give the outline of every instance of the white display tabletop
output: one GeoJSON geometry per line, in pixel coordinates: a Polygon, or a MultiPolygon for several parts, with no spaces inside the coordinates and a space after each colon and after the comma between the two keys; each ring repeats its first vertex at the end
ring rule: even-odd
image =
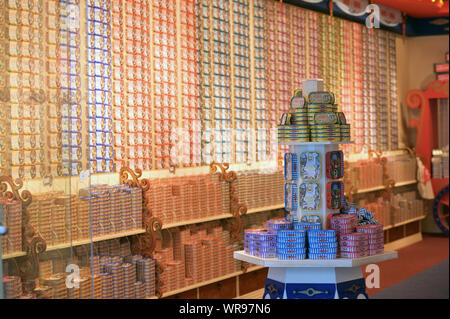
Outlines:
{"type": "Polygon", "coordinates": [[[398,258],[398,253],[394,251],[390,251],[380,254],[366,257],[351,259],[341,258],[326,260],[314,260],[310,259],[296,260],[281,260],[277,258],[262,258],[250,255],[242,251],[234,251],[234,258],[239,260],[269,268],[266,280],[264,292],[261,297],[264,299],[364,299],[368,298],[365,288],[365,279],[362,272],[363,265],[372,264],[392,259],[398,258]]]}
{"type": "Polygon", "coordinates": [[[304,145],[304,146],[309,145],[325,145],[344,144],[354,144],[354,141],[342,141],[336,142],[326,141],[324,142],[278,142],[279,145],[301,146],[304,145]]]}
{"type": "Polygon", "coordinates": [[[281,260],[277,258],[262,258],[247,254],[243,251],[234,251],[234,258],[246,262],[265,267],[284,267],[282,268],[292,267],[355,267],[378,262],[394,259],[398,258],[398,253],[394,251],[392,252],[385,252],[381,254],[365,257],[353,259],[341,258],[326,260],[314,260],[310,259],[296,260],[281,260]]]}

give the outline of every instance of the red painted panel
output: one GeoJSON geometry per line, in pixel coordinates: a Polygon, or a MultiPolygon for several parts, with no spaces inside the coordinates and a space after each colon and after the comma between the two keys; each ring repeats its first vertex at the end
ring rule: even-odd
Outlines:
{"type": "Polygon", "coordinates": [[[408,15],[417,18],[421,18],[442,17],[449,16],[449,1],[444,1],[443,5],[440,4],[440,0],[433,2],[430,0],[394,0],[396,1],[388,0],[374,0],[373,2],[378,4],[398,10],[402,11],[408,15]]]}

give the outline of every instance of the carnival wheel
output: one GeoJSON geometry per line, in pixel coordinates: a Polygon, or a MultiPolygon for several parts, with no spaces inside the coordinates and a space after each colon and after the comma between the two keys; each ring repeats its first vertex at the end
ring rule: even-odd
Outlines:
{"type": "Polygon", "coordinates": [[[435,199],[433,207],[433,216],[435,221],[440,229],[448,236],[449,234],[449,184],[439,191],[435,199]]]}

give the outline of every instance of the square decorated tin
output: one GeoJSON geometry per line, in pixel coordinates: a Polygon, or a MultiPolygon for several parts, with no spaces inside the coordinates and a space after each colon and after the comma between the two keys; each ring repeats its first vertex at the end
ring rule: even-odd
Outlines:
{"type": "Polygon", "coordinates": [[[303,182],[300,186],[300,206],[302,210],[309,211],[316,211],[320,209],[321,203],[321,192],[320,185],[315,182],[303,182]]]}
{"type": "Polygon", "coordinates": [[[285,173],[285,177],[286,181],[288,181],[297,180],[299,176],[299,163],[297,154],[293,153],[285,153],[285,165],[284,169],[285,173]]]}
{"type": "Polygon", "coordinates": [[[298,187],[296,183],[286,183],[285,186],[285,207],[286,211],[296,211],[298,208],[298,187]]]}
{"type": "Polygon", "coordinates": [[[327,195],[327,207],[330,209],[341,209],[343,205],[344,193],[344,186],[343,182],[339,181],[335,181],[327,183],[326,197],[327,195]]]}
{"type": "Polygon", "coordinates": [[[343,152],[341,151],[331,151],[333,152],[328,152],[326,155],[326,174],[327,178],[332,179],[338,179],[343,178],[344,174],[344,161],[343,152]]]}
{"type": "Polygon", "coordinates": [[[303,180],[316,180],[320,179],[321,175],[321,158],[320,153],[316,152],[303,152],[300,156],[300,175],[303,180]]]}

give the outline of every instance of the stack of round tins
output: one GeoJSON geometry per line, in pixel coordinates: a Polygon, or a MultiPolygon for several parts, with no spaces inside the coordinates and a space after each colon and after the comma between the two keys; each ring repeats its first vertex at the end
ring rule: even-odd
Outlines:
{"type": "Polygon", "coordinates": [[[67,297],[67,290],[65,282],[65,274],[55,274],[50,277],[43,280],[43,284],[46,286],[50,287],[52,291],[52,299],[66,299],[67,297]]]}
{"type": "Polygon", "coordinates": [[[5,225],[8,229],[8,233],[2,238],[2,248],[3,254],[11,253],[23,250],[22,249],[22,202],[18,200],[5,200],[0,200],[0,205],[3,205],[4,209],[5,225]]]}
{"type": "Polygon", "coordinates": [[[350,141],[350,124],[341,124],[340,127],[341,140],[344,141],[350,141]]]}
{"type": "Polygon", "coordinates": [[[350,259],[356,258],[365,257],[369,255],[369,245],[368,243],[369,235],[364,233],[359,233],[355,232],[353,233],[341,233],[339,236],[340,254],[342,258],[352,258],[350,259]]]}
{"type": "Polygon", "coordinates": [[[96,273],[98,274],[94,274],[93,282],[94,286],[94,299],[102,299],[102,288],[103,290],[102,281],[102,275],[99,274],[101,273],[96,273]]]}
{"type": "Polygon", "coordinates": [[[320,230],[322,227],[322,223],[318,222],[293,222],[294,230],[306,230],[304,231],[313,230],[320,230]]]}
{"type": "Polygon", "coordinates": [[[330,104],[308,104],[308,123],[311,127],[312,126],[317,123],[315,121],[316,114],[318,114],[326,112],[333,112],[333,106],[330,104]]]}
{"type": "Polygon", "coordinates": [[[248,238],[247,243],[246,252],[252,255],[257,256],[263,258],[274,258],[276,255],[276,243],[277,237],[275,233],[271,233],[264,230],[258,231],[248,231],[247,234],[248,238]]]}
{"type": "Polygon", "coordinates": [[[113,298],[114,299],[123,299],[123,272],[121,266],[121,264],[117,262],[113,262],[105,265],[105,270],[112,275],[113,298]]]}
{"type": "Polygon", "coordinates": [[[357,225],[357,215],[355,214],[337,214],[339,215],[332,216],[330,219],[330,223],[331,229],[332,229],[336,230],[338,234],[345,233],[350,233],[354,232],[357,225]]]}
{"type": "Polygon", "coordinates": [[[144,299],[145,297],[144,283],[140,281],[136,281],[134,284],[135,292],[135,299],[144,299]]]}
{"type": "Polygon", "coordinates": [[[134,285],[136,277],[136,272],[132,264],[130,263],[123,263],[121,264],[123,271],[124,291],[124,299],[133,299],[134,297],[134,289],[135,289],[134,285]]]}
{"type": "Polygon", "coordinates": [[[121,197],[122,193],[120,189],[114,187],[114,188],[111,189],[110,194],[110,204],[111,202],[110,211],[110,220],[113,233],[117,233],[121,232],[121,212],[122,214],[121,208],[122,204],[121,203],[121,197]]]}
{"type": "Polygon", "coordinates": [[[363,233],[368,234],[369,248],[369,256],[380,254],[384,252],[384,236],[383,225],[379,224],[371,224],[369,225],[361,225],[356,227],[356,231],[359,233],[363,233]]]}
{"type": "Polygon", "coordinates": [[[99,193],[92,193],[90,197],[90,209],[92,224],[92,233],[94,237],[101,235],[102,231],[101,222],[101,197],[99,193]]]}
{"type": "Polygon", "coordinates": [[[100,275],[102,279],[102,298],[105,299],[113,299],[114,295],[113,288],[113,275],[107,272],[101,272],[100,275]]]}
{"type": "Polygon", "coordinates": [[[138,279],[144,283],[144,289],[146,298],[152,297],[155,293],[155,260],[151,258],[144,258],[136,261],[138,279]]]}
{"type": "Polygon", "coordinates": [[[308,246],[309,244],[308,253],[308,259],[335,259],[337,255],[337,244],[336,231],[331,229],[325,230],[308,230],[308,246]]]}
{"type": "Polygon", "coordinates": [[[15,299],[19,298],[22,294],[22,289],[21,278],[18,276],[4,276],[3,279],[3,283],[4,295],[5,299],[15,299]]]}
{"type": "Polygon", "coordinates": [[[141,229],[142,227],[142,189],[140,188],[134,187],[136,188],[131,188],[131,200],[132,208],[131,212],[132,222],[132,229],[141,229]]]}
{"type": "Polygon", "coordinates": [[[305,107],[303,108],[295,108],[291,113],[290,111],[291,117],[291,123],[289,124],[296,126],[300,125],[301,126],[308,125],[308,115],[307,108],[305,107]]]}
{"type": "Polygon", "coordinates": [[[297,260],[306,259],[306,249],[305,245],[306,237],[306,231],[302,230],[280,230],[277,234],[277,240],[276,244],[277,258],[284,260],[288,260],[292,259],[297,260]]]}
{"type": "Polygon", "coordinates": [[[278,232],[276,231],[283,230],[292,229],[292,222],[284,219],[272,219],[267,221],[267,230],[269,233],[273,233],[275,234],[278,232]]]}
{"type": "Polygon", "coordinates": [[[129,189],[123,189],[122,191],[124,192],[125,196],[124,201],[122,204],[122,214],[121,218],[125,229],[122,231],[126,231],[130,230],[132,224],[131,217],[132,213],[131,212],[132,208],[131,193],[131,188],[127,188],[129,189]]]}
{"type": "Polygon", "coordinates": [[[339,141],[341,140],[340,133],[340,126],[339,124],[335,124],[319,125],[316,124],[311,126],[311,141],[315,142],[328,141],[339,141]]]}
{"type": "Polygon", "coordinates": [[[310,139],[310,130],[308,125],[278,125],[278,138],[279,142],[308,142],[310,139]]]}

